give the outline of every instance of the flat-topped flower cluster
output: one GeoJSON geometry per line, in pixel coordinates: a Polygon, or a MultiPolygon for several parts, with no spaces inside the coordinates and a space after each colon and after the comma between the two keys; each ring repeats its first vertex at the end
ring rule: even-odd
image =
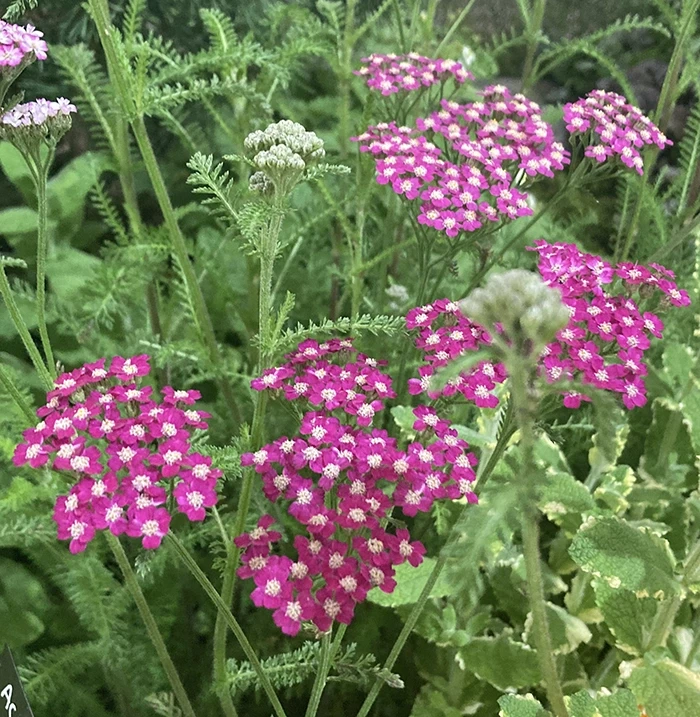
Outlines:
{"type": "Polygon", "coordinates": [[[35,59],[42,61],[46,59],[48,48],[46,43],[43,39],[43,34],[30,24],[22,26],[0,20],[0,67],[17,67],[25,61],[31,61],[35,59]]]}
{"type": "MultiPolygon", "coordinates": [[[[614,265],[597,256],[581,252],[574,244],[552,243],[541,240],[529,249],[539,254],[538,271],[545,283],[559,289],[570,316],[569,324],[557,333],[557,340],[547,344],[540,358],[541,371],[549,382],[577,382],[620,394],[624,405],[629,409],[646,404],[644,354],[654,338],[662,338],[663,324],[653,309],[669,306],[686,306],[691,302],[687,292],[677,287],[672,272],[657,263],[646,266],[626,262],[614,265]]],[[[460,394],[480,407],[494,407],[499,403],[493,389],[507,377],[505,366],[486,361],[451,379],[442,387],[438,387],[433,377],[437,370],[463,354],[488,347],[491,338],[484,329],[462,314],[458,303],[445,299],[411,310],[406,318],[407,329],[419,331],[415,342],[425,361],[419,368],[419,376],[408,381],[411,394],[427,393],[430,398],[460,394]]],[[[563,404],[572,409],[590,399],[584,392],[563,388],[563,404]]]]}
{"type": "Polygon", "coordinates": [[[551,177],[569,163],[569,153],[555,140],[551,126],[542,119],[539,106],[521,94],[513,94],[504,86],[494,85],[483,89],[481,101],[462,104],[442,99],[441,110],[416,121],[416,128],[400,127],[393,122],[372,126],[354,140],[359,143],[361,151],[371,153],[375,158],[378,184],[390,184],[395,193],[421,202],[418,222],[453,237],[462,232],[473,232],[492,222],[507,221],[532,214],[525,191],[538,175],[551,177]]]}
{"type": "Polygon", "coordinates": [[[283,503],[287,511],[306,531],[294,538],[295,558],[272,554],[272,545],[280,540],[280,534],[268,531],[274,519],[266,515],[252,532],[236,538],[236,544],[244,550],[240,577],[253,578],[256,587],[251,596],[256,605],[274,610],[274,621],[287,634],[297,634],[303,621],[310,621],[321,631],[329,630],[334,621],[350,623],[356,604],[363,601],[373,586],[390,593],[395,587],[395,567],[405,561],[418,566],[425,551],[420,543],[411,541],[408,529],[397,527],[397,508],[409,517],[430,509],[435,500],[467,498],[470,502],[477,500],[471,488],[476,460],[465,441],[432,408],[420,407],[414,410],[417,438],[404,449],[386,431],[370,427],[374,413],[382,409],[384,400],[394,395],[389,377],[377,371],[378,362],[355,352],[349,339],[337,339],[320,344],[314,341],[303,342],[282,367],[270,370],[252,384],[259,390],[272,390],[290,400],[305,399],[316,409],[304,413],[297,437],[284,436],[241,458],[244,466],[252,466],[262,479],[265,495],[270,501],[283,503]],[[359,409],[372,406],[371,417],[359,409]],[[352,403],[361,395],[360,408],[352,403]]]}
{"type": "MultiPolygon", "coordinates": [[[[673,272],[658,264],[646,266],[627,262],[612,264],[597,256],[580,251],[574,244],[547,242],[540,239],[531,250],[539,254],[538,271],[547,284],[559,288],[571,317],[569,324],[557,334],[557,340],[546,347],[542,360],[543,371],[550,382],[573,378],[600,389],[609,390],[619,394],[628,409],[646,404],[644,352],[650,347],[652,338],[662,338],[663,324],[653,309],[689,305],[690,299],[687,292],[676,287],[673,272]]],[[[564,392],[564,405],[575,409],[588,396],[578,391],[564,392]]]]}
{"type": "Polygon", "coordinates": [[[448,59],[434,59],[412,52],[404,55],[374,53],[362,59],[362,67],[353,73],[366,79],[366,84],[370,89],[379,91],[384,96],[426,88],[443,83],[452,78],[460,85],[474,76],[458,62],[448,59]]]}
{"type": "Polygon", "coordinates": [[[211,465],[211,459],[192,450],[190,439],[194,429],[206,429],[209,414],[193,407],[200,395],[198,391],[164,388],[162,402],[153,397],[151,386],[140,386],[138,380],[150,374],[149,357],[141,355],[130,358],[115,357],[107,367],[105,358],[59,376],[52,391],[47,394],[47,403],[36,412],[41,421],[23,434],[24,442],[17,446],[13,461],[18,466],[27,464],[34,468],[48,467],[65,474],[75,481],[68,494],[57,498],[53,517],[58,527],[58,539],[69,540],[72,553],[83,551],[99,529],[140,538],[145,548],[157,548],[169,529],[171,516],[165,505],[170,493],[174,496],[178,510],[193,521],[203,521],[206,509],[217,502],[216,483],[223,473],[211,465]]]}
{"type": "Polygon", "coordinates": [[[659,150],[673,144],[640,109],[628,103],[624,97],[618,94],[601,90],[594,90],[583,98],[564,106],[564,119],[567,129],[574,139],[580,135],[585,146],[584,154],[600,163],[606,162],[610,158],[617,158],[628,167],[634,169],[642,176],[644,164],[640,151],[646,146],[655,145],[659,150]]]}
{"type": "Polygon", "coordinates": [[[59,98],[55,101],[50,101],[42,98],[38,100],[16,105],[0,117],[0,123],[15,128],[37,126],[43,125],[52,118],[69,116],[77,111],[76,107],[65,98],[59,98]]]}

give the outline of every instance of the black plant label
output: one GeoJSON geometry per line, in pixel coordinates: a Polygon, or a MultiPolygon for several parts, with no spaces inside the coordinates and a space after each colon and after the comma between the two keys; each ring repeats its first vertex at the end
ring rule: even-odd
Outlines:
{"type": "Polygon", "coordinates": [[[34,717],[21,684],[20,678],[8,646],[4,651],[0,656],[0,717],[34,717]]]}

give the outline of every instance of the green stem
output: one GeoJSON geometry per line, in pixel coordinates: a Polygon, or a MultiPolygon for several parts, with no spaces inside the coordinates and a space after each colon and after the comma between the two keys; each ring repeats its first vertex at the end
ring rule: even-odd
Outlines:
{"type": "Polygon", "coordinates": [[[432,56],[436,57],[440,57],[440,51],[449,41],[454,33],[458,28],[471,9],[476,0],[470,0],[462,10],[440,42],[432,56]]]}
{"type": "Polygon", "coordinates": [[[0,382],[5,390],[11,397],[20,410],[33,426],[36,422],[36,417],[30,406],[26,402],[24,398],[12,379],[9,373],[6,369],[4,365],[0,364],[0,382]]]}
{"type": "Polygon", "coordinates": [[[47,186],[47,171],[52,161],[48,158],[45,165],[46,169],[40,169],[37,176],[36,187],[38,206],[37,262],[36,299],[37,321],[42,345],[48,369],[50,375],[55,378],[56,366],[46,324],[46,264],[48,252],[48,208],[46,192],[47,186]]]}
{"type": "Polygon", "coordinates": [[[125,580],[125,584],[135,602],[149,637],[155,649],[176,698],[185,717],[195,717],[195,713],[190,703],[175,666],[168,652],[167,648],[133,570],[118,538],[108,531],[105,532],[108,544],[112,551],[125,580]]]}
{"type": "Polygon", "coordinates": [[[315,717],[317,713],[325,686],[328,674],[330,670],[332,657],[331,642],[331,637],[330,632],[323,635],[321,642],[321,648],[318,669],[305,715],[305,717],[315,717]]]}
{"type": "Polygon", "coordinates": [[[695,658],[700,648],[700,612],[696,614],[694,622],[694,636],[686,658],[684,662],[684,666],[691,670],[695,659],[695,658]]]}
{"type": "MultiPolygon", "coordinates": [[[[700,0],[693,0],[686,19],[677,36],[673,51],[660,93],[653,119],[659,123],[659,129],[663,132],[668,125],[675,102],[674,94],[681,68],[686,41],[693,25],[693,20],[697,9],[700,4],[700,0]]],[[[627,261],[639,222],[650,175],[660,151],[656,148],[650,148],[646,153],[641,181],[640,191],[637,196],[633,215],[622,250],[619,254],[615,252],[617,261],[627,261]]]]}
{"type": "Polygon", "coordinates": [[[352,74],[352,56],[355,12],[358,0],[347,0],[345,15],[345,26],[341,45],[338,49],[339,59],[339,83],[340,105],[339,130],[339,146],[341,158],[346,158],[349,151],[350,121],[351,82],[352,74]]]}
{"type": "Polygon", "coordinates": [[[110,77],[113,81],[124,112],[128,118],[143,161],[154,191],[167,229],[170,236],[174,255],[181,269],[186,289],[197,327],[211,363],[219,372],[219,385],[235,424],[241,423],[238,407],[232,388],[224,373],[223,361],[217,342],[211,318],[192,263],[189,256],[185,239],[180,227],[142,115],[138,113],[127,70],[122,63],[114,39],[107,0],[89,0],[88,4],[95,22],[106,59],[110,77]]]}
{"type": "Polygon", "coordinates": [[[47,369],[42,357],[33,339],[14,299],[5,270],[4,266],[0,264],[0,292],[12,321],[35,368],[47,391],[53,387],[53,378],[47,369]]]}
{"type": "Polygon", "coordinates": [[[667,640],[674,623],[675,618],[682,604],[683,600],[682,595],[676,595],[670,599],[663,601],[659,606],[653,622],[647,643],[644,651],[648,651],[658,647],[664,646],[667,640]]]}
{"type": "MultiPolygon", "coordinates": [[[[261,242],[259,296],[258,305],[259,333],[258,374],[267,368],[271,355],[268,345],[271,341],[270,326],[272,307],[272,289],[274,262],[276,257],[283,218],[282,206],[276,206],[275,214],[268,224],[261,242]]],[[[227,634],[225,616],[219,613],[215,624],[213,656],[215,684],[221,685],[226,669],[226,652],[227,634]]],[[[236,521],[234,527],[234,537],[241,535],[244,531],[250,506],[255,472],[249,468],[244,474],[236,512],[236,521]]],[[[233,600],[236,578],[236,572],[240,563],[241,549],[235,546],[227,555],[221,594],[221,599],[229,607],[233,600]]],[[[251,447],[256,451],[262,444],[268,395],[265,391],[257,393],[251,431],[251,447]]],[[[230,694],[228,692],[219,694],[226,717],[232,717],[235,712],[230,694]]]]}
{"type": "Polygon", "coordinates": [[[396,17],[397,24],[399,33],[400,44],[402,53],[407,53],[407,48],[402,18],[402,12],[400,7],[399,0],[393,0],[393,5],[396,17]]]}
{"type": "MultiPolygon", "coordinates": [[[[424,587],[409,615],[383,666],[383,670],[391,670],[394,665],[420,617],[430,595],[448,560],[447,552],[444,548],[451,543],[456,534],[456,528],[465,512],[469,509],[469,505],[465,505],[460,516],[455,523],[447,538],[446,542],[424,587]]],[[[478,475],[477,485],[479,489],[483,488],[499,461],[509,442],[512,432],[510,424],[510,411],[509,409],[498,440],[487,461],[485,469],[478,475]]],[[[367,717],[384,684],[383,680],[377,679],[358,712],[357,717],[367,717]]]]}
{"type": "Polygon", "coordinates": [[[523,88],[523,92],[527,92],[530,88],[534,79],[533,72],[534,60],[542,28],[546,5],[546,0],[535,0],[533,11],[527,30],[528,34],[528,43],[526,56],[523,68],[522,80],[523,88]]]}
{"type": "Polygon", "coordinates": [[[254,649],[234,616],[227,605],[182,543],[174,534],[169,533],[167,537],[183,564],[200,584],[234,634],[258,678],[260,685],[267,695],[277,717],[287,717],[273,686],[268,676],[264,670],[254,649]]]}
{"type": "Polygon", "coordinates": [[[537,655],[550,705],[556,717],[569,717],[556,667],[547,618],[539,544],[539,515],[535,500],[534,471],[534,425],[536,418],[537,405],[529,391],[530,371],[528,359],[518,361],[514,360],[509,368],[512,396],[516,418],[520,430],[522,458],[520,485],[521,492],[523,549],[526,572],[527,591],[533,620],[533,629],[537,655]]]}

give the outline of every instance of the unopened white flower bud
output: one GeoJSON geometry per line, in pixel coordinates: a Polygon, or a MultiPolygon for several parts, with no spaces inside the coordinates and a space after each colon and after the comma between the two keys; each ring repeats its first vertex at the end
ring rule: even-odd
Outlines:
{"type": "Polygon", "coordinates": [[[568,324],[569,313],[558,290],[545,284],[538,274],[524,270],[516,269],[491,276],[484,288],[476,290],[460,303],[460,308],[464,314],[491,332],[494,337],[500,336],[510,348],[526,354],[538,353],[545,345],[555,338],[556,333],[568,324]],[[500,335],[496,328],[498,323],[502,328],[500,335]]]}

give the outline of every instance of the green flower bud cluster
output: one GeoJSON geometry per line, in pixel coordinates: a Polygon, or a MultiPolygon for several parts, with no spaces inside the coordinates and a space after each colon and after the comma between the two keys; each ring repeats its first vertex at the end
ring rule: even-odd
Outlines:
{"type": "Polygon", "coordinates": [[[325,156],[322,140],[314,133],[306,130],[301,124],[287,120],[283,120],[269,125],[265,130],[257,130],[248,135],[244,143],[247,150],[256,153],[252,161],[258,171],[251,177],[250,186],[251,190],[269,193],[272,184],[277,193],[282,194],[288,193],[301,179],[306,169],[325,156]]]}
{"type": "Polygon", "coordinates": [[[536,358],[547,343],[553,340],[557,332],[568,324],[570,317],[569,312],[558,290],[545,284],[540,276],[530,271],[515,269],[490,277],[485,287],[474,291],[460,303],[460,308],[464,314],[487,329],[492,335],[495,345],[506,352],[517,352],[520,356],[536,358]],[[500,332],[495,329],[497,324],[501,326],[500,332]]]}

